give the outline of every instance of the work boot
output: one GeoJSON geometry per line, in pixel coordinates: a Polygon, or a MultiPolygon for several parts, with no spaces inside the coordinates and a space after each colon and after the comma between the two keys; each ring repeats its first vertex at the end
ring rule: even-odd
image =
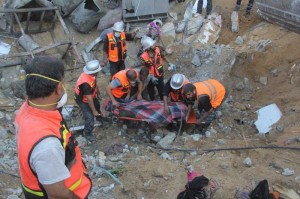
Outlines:
{"type": "Polygon", "coordinates": [[[250,10],[246,10],[245,16],[248,17],[250,16],[250,10]]]}
{"type": "Polygon", "coordinates": [[[236,5],[235,9],[233,10],[236,11],[238,12],[240,9],[240,5],[236,5]]]}
{"type": "Polygon", "coordinates": [[[85,135],[85,137],[88,141],[93,142],[96,140],[95,136],[92,134],[89,134],[85,135]]]}

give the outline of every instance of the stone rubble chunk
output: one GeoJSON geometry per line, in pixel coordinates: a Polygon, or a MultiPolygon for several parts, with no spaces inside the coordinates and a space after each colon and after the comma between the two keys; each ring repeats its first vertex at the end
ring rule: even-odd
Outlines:
{"type": "Polygon", "coordinates": [[[187,35],[191,35],[194,34],[199,31],[203,23],[204,19],[202,15],[198,15],[197,17],[193,17],[192,19],[187,22],[186,33],[187,35]]]}
{"type": "Polygon", "coordinates": [[[195,54],[192,59],[191,63],[196,66],[199,67],[202,65],[201,61],[198,55],[196,54],[195,54]]]}
{"type": "Polygon", "coordinates": [[[238,36],[235,41],[236,44],[238,45],[242,45],[244,41],[242,37],[240,36],[238,36]]]}
{"type": "Polygon", "coordinates": [[[238,13],[237,11],[233,11],[231,15],[231,31],[236,33],[239,32],[239,18],[238,13]]]}
{"type": "Polygon", "coordinates": [[[158,140],[160,141],[156,144],[161,147],[166,148],[173,143],[174,139],[175,139],[176,135],[175,133],[168,133],[165,137],[160,140],[158,140]]]}
{"type": "Polygon", "coordinates": [[[250,157],[247,157],[243,162],[246,167],[251,167],[252,165],[252,161],[250,157]]]}
{"type": "Polygon", "coordinates": [[[239,91],[242,91],[245,87],[245,85],[243,81],[240,82],[235,85],[235,89],[239,91]]]}
{"type": "Polygon", "coordinates": [[[80,135],[80,136],[76,138],[76,139],[78,143],[79,147],[85,147],[87,144],[87,139],[84,137],[80,135]]]}
{"type": "Polygon", "coordinates": [[[167,153],[165,152],[161,154],[160,157],[165,160],[172,160],[173,158],[167,153]]]}
{"type": "Polygon", "coordinates": [[[266,77],[260,77],[259,80],[260,83],[266,86],[268,81],[268,78],[266,77]]]}
{"type": "Polygon", "coordinates": [[[270,40],[260,40],[257,45],[256,44],[255,50],[259,52],[264,52],[267,48],[268,46],[272,44],[272,41],[270,40]]]}
{"type": "Polygon", "coordinates": [[[284,168],[283,173],[282,171],[282,175],[287,176],[291,176],[295,174],[293,173],[295,173],[293,169],[288,168],[284,168]]]}
{"type": "Polygon", "coordinates": [[[190,137],[192,137],[193,141],[199,141],[202,137],[202,135],[200,134],[194,134],[190,137]]]}

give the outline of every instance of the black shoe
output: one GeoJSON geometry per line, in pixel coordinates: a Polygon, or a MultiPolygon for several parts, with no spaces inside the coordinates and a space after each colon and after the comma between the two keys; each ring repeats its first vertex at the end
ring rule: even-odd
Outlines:
{"type": "Polygon", "coordinates": [[[85,135],[85,137],[88,141],[93,142],[96,140],[95,136],[92,134],[88,134],[90,135],[85,135]]]}
{"type": "Polygon", "coordinates": [[[236,11],[238,12],[240,9],[240,5],[236,5],[235,9],[233,10],[236,11]]]}
{"type": "Polygon", "coordinates": [[[248,17],[250,16],[250,11],[246,10],[245,16],[248,17]]]}

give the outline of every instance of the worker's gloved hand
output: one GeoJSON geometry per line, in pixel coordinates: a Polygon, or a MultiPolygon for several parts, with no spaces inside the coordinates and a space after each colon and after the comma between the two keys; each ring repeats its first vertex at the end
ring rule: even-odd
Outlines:
{"type": "Polygon", "coordinates": [[[152,77],[152,80],[151,80],[154,85],[157,85],[158,83],[158,78],[154,77],[152,77]]]}
{"type": "Polygon", "coordinates": [[[171,71],[171,70],[175,71],[176,69],[176,65],[172,63],[167,64],[169,65],[168,70],[171,71]]]}

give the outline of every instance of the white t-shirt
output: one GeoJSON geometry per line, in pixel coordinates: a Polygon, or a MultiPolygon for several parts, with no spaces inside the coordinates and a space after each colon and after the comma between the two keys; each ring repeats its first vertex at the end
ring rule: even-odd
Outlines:
{"type": "Polygon", "coordinates": [[[59,139],[55,137],[50,137],[44,139],[35,146],[31,154],[30,159],[30,165],[34,172],[35,171],[38,177],[39,183],[48,185],[56,183],[64,180],[70,177],[70,173],[68,169],[65,164],[65,152],[59,139]]]}

